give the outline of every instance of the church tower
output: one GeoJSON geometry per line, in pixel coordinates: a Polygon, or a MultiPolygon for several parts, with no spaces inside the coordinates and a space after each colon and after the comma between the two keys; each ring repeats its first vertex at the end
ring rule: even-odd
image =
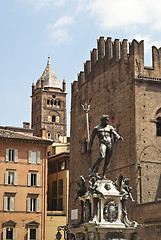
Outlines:
{"type": "Polygon", "coordinates": [[[41,77],[37,80],[36,85],[32,84],[32,127],[34,130],[34,136],[42,136],[42,129],[46,129],[46,137],[53,140],[57,139],[61,136],[66,136],[66,84],[64,79],[63,83],[57,78],[51,66],[50,61],[50,57],[48,57],[47,65],[41,77]]]}

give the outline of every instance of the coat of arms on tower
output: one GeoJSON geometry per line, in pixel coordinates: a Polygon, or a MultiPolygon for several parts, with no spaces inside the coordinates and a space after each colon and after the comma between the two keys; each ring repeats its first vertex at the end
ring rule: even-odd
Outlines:
{"type": "Polygon", "coordinates": [[[118,208],[117,203],[116,203],[112,201],[111,201],[107,203],[106,202],[104,206],[104,210],[103,212],[104,218],[106,221],[113,222],[117,220],[118,214],[118,208]]]}

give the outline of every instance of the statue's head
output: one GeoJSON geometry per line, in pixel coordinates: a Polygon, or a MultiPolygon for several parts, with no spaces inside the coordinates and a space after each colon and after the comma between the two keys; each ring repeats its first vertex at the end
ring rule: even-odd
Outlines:
{"type": "Polygon", "coordinates": [[[103,115],[101,118],[101,124],[103,125],[107,125],[109,121],[110,117],[109,115],[103,115]]]}

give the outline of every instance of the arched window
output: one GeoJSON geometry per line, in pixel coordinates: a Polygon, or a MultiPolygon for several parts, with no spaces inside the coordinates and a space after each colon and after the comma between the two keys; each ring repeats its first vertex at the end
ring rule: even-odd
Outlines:
{"type": "Polygon", "coordinates": [[[47,99],[47,105],[50,105],[50,99],[47,99]]]}
{"type": "Polygon", "coordinates": [[[161,117],[158,117],[156,120],[156,134],[157,136],[161,136],[161,117]]]}
{"type": "Polygon", "coordinates": [[[55,122],[56,120],[56,118],[54,114],[52,117],[52,122],[55,122]]]}
{"type": "Polygon", "coordinates": [[[53,105],[53,100],[51,100],[51,105],[53,105]]]}
{"type": "Polygon", "coordinates": [[[49,131],[47,134],[47,138],[50,139],[51,139],[51,133],[49,131]]]}
{"type": "Polygon", "coordinates": [[[62,101],[58,100],[58,106],[61,107],[61,102],[62,101]]]}

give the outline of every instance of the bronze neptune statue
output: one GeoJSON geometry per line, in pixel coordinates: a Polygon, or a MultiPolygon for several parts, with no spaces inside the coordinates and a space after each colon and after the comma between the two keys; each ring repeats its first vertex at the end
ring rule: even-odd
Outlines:
{"type": "Polygon", "coordinates": [[[109,120],[109,115],[103,115],[101,118],[101,123],[95,127],[93,129],[89,144],[89,154],[91,154],[93,142],[96,134],[99,140],[99,158],[98,158],[90,169],[90,175],[94,173],[97,177],[98,175],[98,171],[100,164],[104,158],[105,160],[103,170],[103,178],[106,179],[106,174],[110,160],[112,155],[113,149],[113,145],[114,139],[119,140],[123,140],[123,138],[115,131],[114,127],[108,124],[109,120]]]}

